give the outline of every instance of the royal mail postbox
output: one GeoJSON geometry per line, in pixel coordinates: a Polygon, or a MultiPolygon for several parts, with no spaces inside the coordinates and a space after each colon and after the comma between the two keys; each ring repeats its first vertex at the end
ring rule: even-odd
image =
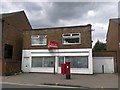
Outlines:
{"type": "Polygon", "coordinates": [[[66,63],[66,79],[70,79],[71,78],[70,75],[70,62],[66,62],[65,65],[66,63]]]}
{"type": "Polygon", "coordinates": [[[62,75],[66,74],[66,64],[61,64],[61,74],[64,74],[62,75]]]}

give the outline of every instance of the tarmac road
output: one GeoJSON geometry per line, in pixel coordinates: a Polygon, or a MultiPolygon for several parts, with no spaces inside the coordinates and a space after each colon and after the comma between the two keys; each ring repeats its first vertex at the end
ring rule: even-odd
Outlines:
{"type": "Polygon", "coordinates": [[[54,86],[48,85],[36,85],[26,84],[22,84],[8,83],[4,84],[6,83],[2,84],[2,90],[25,90],[23,89],[27,90],[25,89],[31,90],[35,90],[33,89],[37,90],[35,89],[41,90],[39,89],[44,90],[42,89],[49,90],[50,89],[55,90],[53,89],[57,90],[55,89],[60,90],[119,90],[116,88],[111,88],[113,89],[107,88],[109,89],[105,88],[99,89],[100,88],[96,89],[98,88],[94,89],[96,88],[93,89],[91,88],[87,89],[89,88],[79,87],[74,87],[62,86],[58,86],[52,85],[54,86]]]}
{"type": "Polygon", "coordinates": [[[85,87],[73,87],[63,86],[49,85],[38,85],[28,84],[24,84],[10,83],[4,83],[3,85],[2,83],[2,88],[68,88],[77,89],[77,88],[81,89],[79,88],[83,89],[85,87]]]}

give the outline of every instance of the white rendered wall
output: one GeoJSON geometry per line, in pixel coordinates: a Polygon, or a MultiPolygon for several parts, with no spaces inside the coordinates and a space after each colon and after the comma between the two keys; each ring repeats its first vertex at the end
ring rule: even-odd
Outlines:
{"type": "Polygon", "coordinates": [[[82,74],[93,74],[93,68],[92,53],[92,49],[58,49],[54,50],[42,49],[43,50],[39,49],[35,50],[31,49],[33,50],[23,50],[22,59],[22,68],[23,72],[44,72],[53,73],[54,69],[54,68],[38,67],[31,67],[31,60],[32,62],[31,57],[35,56],[33,57],[38,56],[55,56],[55,72],[57,73],[61,73],[61,67],[58,67],[58,57],[61,56],[88,56],[88,68],[71,68],[71,73],[82,74]],[[26,57],[30,57],[29,58],[28,62],[24,61],[26,57]],[[27,69],[25,66],[26,66],[26,63],[27,65],[29,61],[28,70],[27,69]]]}

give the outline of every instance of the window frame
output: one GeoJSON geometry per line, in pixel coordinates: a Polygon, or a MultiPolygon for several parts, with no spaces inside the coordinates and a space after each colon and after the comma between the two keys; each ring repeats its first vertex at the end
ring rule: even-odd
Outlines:
{"type": "Polygon", "coordinates": [[[77,44],[81,44],[81,33],[66,33],[62,34],[62,44],[65,45],[72,45],[77,44]],[[79,37],[79,42],[77,43],[64,43],[64,41],[65,37],[68,38],[72,38],[79,37]],[[78,36],[73,36],[73,34],[78,34],[78,36]],[[64,36],[65,34],[66,36],[64,36]]]}
{"type": "Polygon", "coordinates": [[[31,45],[34,46],[38,46],[47,45],[47,35],[31,35],[31,45]],[[32,38],[40,38],[40,36],[44,36],[46,39],[46,43],[42,44],[38,43],[40,44],[33,44],[32,42],[32,38]],[[34,37],[35,36],[37,37],[34,37]]]}

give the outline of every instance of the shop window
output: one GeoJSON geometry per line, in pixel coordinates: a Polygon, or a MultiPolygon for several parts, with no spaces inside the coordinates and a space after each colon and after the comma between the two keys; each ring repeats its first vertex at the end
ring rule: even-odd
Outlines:
{"type": "Polygon", "coordinates": [[[31,42],[32,46],[37,45],[47,45],[47,35],[32,35],[31,38],[31,42]]]}
{"type": "Polygon", "coordinates": [[[54,57],[44,57],[44,62],[43,67],[54,67],[54,57]]]}
{"type": "Polygon", "coordinates": [[[43,57],[32,57],[32,67],[42,67],[43,57]]]}
{"type": "Polygon", "coordinates": [[[4,53],[4,58],[7,59],[12,59],[13,50],[13,46],[8,44],[5,44],[4,53]]]}
{"type": "Polygon", "coordinates": [[[55,58],[53,57],[32,57],[32,67],[54,67],[54,62],[55,58]]]}
{"type": "Polygon", "coordinates": [[[80,44],[80,33],[70,33],[68,34],[64,34],[62,35],[63,39],[63,44],[80,44]]]}
{"type": "Polygon", "coordinates": [[[59,66],[61,66],[61,64],[64,64],[64,57],[59,57],[59,66]]]}
{"type": "Polygon", "coordinates": [[[70,66],[71,68],[88,68],[88,56],[66,56],[66,57],[64,57],[64,59],[62,57],[59,57],[59,66],[60,66],[60,64],[61,64],[67,61],[70,61],[71,63],[70,63],[70,66]],[[63,60],[64,60],[64,61],[63,60]]]}

